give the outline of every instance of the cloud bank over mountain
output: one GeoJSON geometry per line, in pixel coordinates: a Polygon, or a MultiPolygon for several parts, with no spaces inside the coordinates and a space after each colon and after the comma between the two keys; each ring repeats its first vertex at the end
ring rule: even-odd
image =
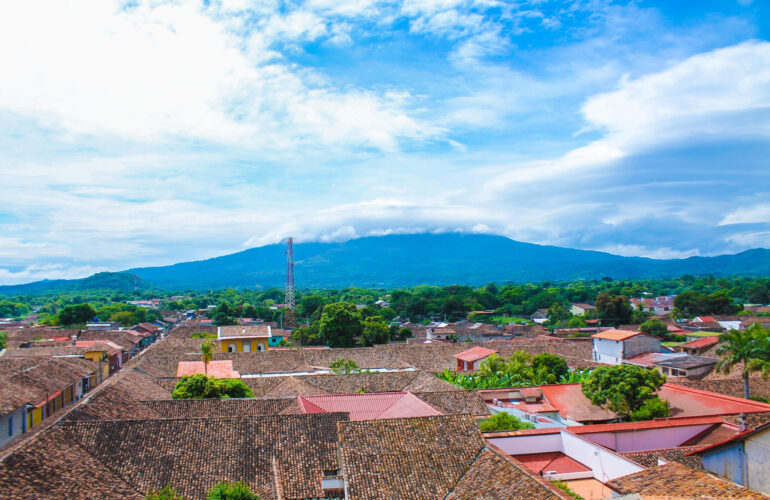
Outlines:
{"type": "Polygon", "coordinates": [[[497,234],[528,242],[662,258],[720,254],[770,246],[770,32],[768,7],[762,3],[725,2],[709,10],[663,2],[498,2],[493,0],[307,1],[287,4],[273,1],[94,1],[8,4],[0,13],[0,167],[3,201],[0,205],[0,283],[9,284],[211,257],[296,236],[299,241],[336,242],[371,235],[456,232],[497,234]]]}

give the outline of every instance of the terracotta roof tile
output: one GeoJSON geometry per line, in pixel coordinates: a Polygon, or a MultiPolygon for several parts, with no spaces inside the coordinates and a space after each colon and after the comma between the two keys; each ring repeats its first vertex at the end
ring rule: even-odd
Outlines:
{"type": "Polygon", "coordinates": [[[667,496],[681,498],[705,497],[712,498],[745,498],[766,499],[767,497],[751,490],[726,480],[685,466],[676,462],[672,462],[668,464],[652,468],[633,474],[609,481],[607,485],[622,494],[638,493],[644,496],[667,496]]]}
{"type": "Polygon", "coordinates": [[[460,480],[484,447],[477,424],[472,417],[463,415],[444,416],[355,422],[340,422],[338,426],[340,454],[344,463],[350,499],[395,498],[403,499],[420,498],[444,498],[460,480]]]}

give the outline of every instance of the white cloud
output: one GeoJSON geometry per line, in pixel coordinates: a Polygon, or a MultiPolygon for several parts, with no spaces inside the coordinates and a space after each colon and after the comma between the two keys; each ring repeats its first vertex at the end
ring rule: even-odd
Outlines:
{"type": "Polygon", "coordinates": [[[757,205],[738,208],[726,215],[719,225],[754,223],[766,223],[770,222],[770,204],[757,204],[757,205]]]}
{"type": "Polygon", "coordinates": [[[623,256],[635,256],[646,257],[656,259],[682,259],[700,255],[699,249],[678,250],[665,247],[663,248],[651,248],[640,245],[620,244],[616,244],[594,249],[596,250],[623,256]]]}
{"type": "Polygon", "coordinates": [[[45,265],[31,265],[17,271],[13,271],[5,268],[0,268],[0,282],[4,285],[9,285],[25,283],[47,279],[73,279],[88,276],[98,272],[106,271],[106,268],[97,266],[73,266],[57,264],[47,264],[45,265]]]}
{"type": "Polygon", "coordinates": [[[288,65],[269,47],[273,40],[313,40],[327,32],[325,22],[310,11],[298,11],[270,18],[260,31],[243,38],[228,28],[228,18],[220,19],[195,2],[144,3],[121,10],[118,4],[101,0],[71,2],[54,0],[45,3],[19,2],[5,6],[0,21],[0,66],[5,76],[0,81],[0,109],[34,117],[51,127],[73,134],[110,135],[153,142],[176,138],[201,139],[285,153],[307,141],[323,146],[344,145],[395,149],[402,138],[421,139],[437,136],[440,130],[415,118],[403,104],[366,89],[336,90],[312,72],[288,65]]]}

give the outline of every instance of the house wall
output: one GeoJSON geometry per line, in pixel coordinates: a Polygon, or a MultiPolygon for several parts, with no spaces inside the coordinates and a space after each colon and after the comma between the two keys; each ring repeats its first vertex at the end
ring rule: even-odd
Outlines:
{"type": "Polygon", "coordinates": [[[744,444],[742,441],[705,452],[702,457],[705,470],[712,473],[728,479],[734,482],[742,485],[746,485],[747,479],[746,456],[744,452],[744,444]]]}
{"type": "Polygon", "coordinates": [[[561,436],[564,454],[593,470],[594,478],[604,483],[617,478],[644,470],[644,468],[604,448],[562,429],[561,436]]]}
{"type": "Polygon", "coordinates": [[[8,444],[14,439],[23,433],[25,422],[24,408],[22,407],[6,415],[0,416],[0,448],[2,448],[8,444]],[[9,436],[9,427],[12,423],[11,431],[9,436]]]}
{"type": "Polygon", "coordinates": [[[747,438],[745,442],[745,450],[747,459],[748,477],[748,487],[765,494],[770,495],[770,431],[766,430],[747,438]]]}
{"type": "Polygon", "coordinates": [[[585,434],[580,435],[585,439],[621,453],[626,452],[652,450],[675,447],[709,428],[712,424],[681,426],[633,431],[634,432],[608,432],[585,434]]]}
{"type": "Polygon", "coordinates": [[[540,453],[562,451],[562,439],[559,433],[525,436],[519,436],[495,438],[490,438],[486,440],[490,442],[511,455],[540,453]]]}
{"type": "Polygon", "coordinates": [[[623,358],[629,358],[641,354],[649,352],[660,352],[661,350],[660,340],[646,335],[637,335],[621,342],[623,345],[623,358]]]}
{"type": "Polygon", "coordinates": [[[268,338],[262,338],[258,340],[249,339],[241,340],[220,340],[221,353],[231,352],[228,350],[231,345],[234,346],[235,352],[259,352],[259,345],[261,345],[263,350],[268,350],[268,338]]]}
{"type": "Polygon", "coordinates": [[[620,341],[598,338],[594,338],[594,360],[598,362],[613,365],[621,364],[623,357],[623,346],[620,341]]]}

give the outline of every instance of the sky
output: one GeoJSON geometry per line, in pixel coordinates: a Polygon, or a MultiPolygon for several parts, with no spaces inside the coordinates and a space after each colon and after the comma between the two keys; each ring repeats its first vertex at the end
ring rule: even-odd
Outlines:
{"type": "Polygon", "coordinates": [[[733,253],[770,244],[770,2],[759,0],[682,1],[312,0],[291,2],[268,0],[29,0],[0,6],[0,284],[87,276],[95,272],[203,259],[280,241],[291,235],[298,241],[339,241],[371,235],[454,231],[503,235],[520,241],[659,258],[733,253]]]}

